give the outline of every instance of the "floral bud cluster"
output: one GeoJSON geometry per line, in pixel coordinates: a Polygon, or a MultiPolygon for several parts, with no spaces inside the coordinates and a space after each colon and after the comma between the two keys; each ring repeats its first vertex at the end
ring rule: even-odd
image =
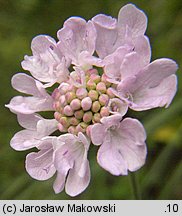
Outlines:
{"type": "Polygon", "coordinates": [[[58,127],[61,132],[68,132],[74,134],[78,134],[78,132],[86,132],[89,136],[89,126],[95,123],[99,123],[101,118],[111,115],[108,104],[110,99],[115,97],[112,92],[111,83],[106,80],[106,76],[104,74],[100,76],[96,69],[91,69],[86,72],[85,81],[85,87],[76,87],[72,85],[71,80],[67,82],[62,83],[59,88],[56,88],[52,94],[54,100],[53,107],[55,111],[54,115],[55,119],[59,122],[58,127]]]}

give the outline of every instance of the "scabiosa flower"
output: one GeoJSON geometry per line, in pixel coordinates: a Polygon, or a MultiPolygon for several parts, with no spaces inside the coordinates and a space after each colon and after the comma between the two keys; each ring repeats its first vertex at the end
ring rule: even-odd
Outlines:
{"type": "Polygon", "coordinates": [[[57,176],[53,186],[55,193],[59,193],[65,188],[66,193],[72,196],[76,196],[85,190],[90,180],[90,169],[87,157],[91,144],[100,146],[97,155],[98,164],[113,175],[127,175],[128,171],[133,172],[137,170],[145,164],[147,152],[145,130],[142,124],[137,120],[129,117],[125,118],[128,109],[139,111],[146,110],[157,107],[169,106],[176,92],[177,80],[175,73],[178,65],[172,60],[166,58],[158,59],[150,63],[151,53],[149,40],[145,34],[147,23],[147,16],[131,3],[121,8],[117,19],[101,14],[97,15],[87,22],[83,19],[78,17],[72,17],[65,21],[64,25],[58,32],[58,42],[46,35],[40,35],[34,38],[31,45],[32,56],[25,56],[21,66],[30,72],[33,77],[22,73],[14,75],[12,79],[12,85],[16,90],[32,96],[16,96],[6,106],[17,115],[18,122],[24,129],[14,135],[11,141],[11,147],[19,151],[33,148],[37,148],[37,152],[29,153],[26,158],[26,169],[32,178],[43,180],[50,179],[56,172],[57,176]],[[52,119],[45,119],[37,112],[52,111],[52,119]],[[57,137],[53,134],[56,130],[61,134],[57,137]],[[50,87],[53,89],[51,93],[46,89],[50,87]]]}

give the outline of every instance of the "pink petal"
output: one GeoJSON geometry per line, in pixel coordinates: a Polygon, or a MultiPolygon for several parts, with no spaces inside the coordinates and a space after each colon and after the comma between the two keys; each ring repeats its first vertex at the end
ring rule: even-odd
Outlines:
{"type": "Polygon", "coordinates": [[[97,123],[93,125],[91,129],[91,135],[90,133],[92,142],[94,145],[99,145],[103,142],[103,138],[105,135],[105,128],[99,123],[97,123]]]}
{"type": "Polygon", "coordinates": [[[53,187],[54,190],[56,194],[62,192],[63,188],[64,190],[65,180],[66,176],[61,173],[57,172],[57,176],[54,182],[53,187]]]}
{"type": "Polygon", "coordinates": [[[17,116],[19,124],[23,127],[30,130],[34,130],[36,128],[37,124],[37,122],[42,118],[37,114],[18,114],[17,116]]]}
{"type": "Polygon", "coordinates": [[[95,26],[97,31],[96,50],[97,53],[100,58],[102,59],[108,55],[113,52],[113,45],[115,42],[117,38],[117,30],[116,28],[117,20],[109,16],[103,15],[104,14],[99,14],[92,18],[92,20],[95,26]]]}
{"type": "Polygon", "coordinates": [[[126,118],[121,122],[110,127],[110,130],[108,130],[106,135],[100,148],[99,149],[97,158],[100,165],[101,166],[112,174],[115,175],[127,175],[127,170],[135,171],[141,167],[145,163],[146,155],[146,147],[145,143],[146,135],[145,131],[141,123],[137,120],[129,118],[126,118]]]}
{"type": "Polygon", "coordinates": [[[88,53],[93,54],[95,50],[95,46],[96,36],[97,36],[96,34],[96,30],[94,24],[90,21],[89,20],[86,26],[86,36],[85,36],[87,43],[87,47],[86,51],[88,51],[88,53]]]}
{"type": "Polygon", "coordinates": [[[12,111],[10,112],[26,114],[30,114],[41,111],[48,111],[53,110],[52,103],[52,98],[48,96],[47,98],[29,97],[15,96],[17,97],[12,98],[9,104],[5,106],[7,107],[12,111]]]}
{"type": "Polygon", "coordinates": [[[109,128],[113,126],[114,125],[116,125],[120,123],[122,119],[123,116],[122,115],[118,113],[119,114],[115,114],[107,117],[103,117],[101,120],[101,123],[106,127],[104,128],[109,128]]]}
{"type": "Polygon", "coordinates": [[[51,37],[47,35],[39,35],[35,37],[34,37],[31,44],[31,48],[34,55],[40,55],[38,54],[46,52],[49,48],[54,49],[55,49],[56,45],[56,41],[51,37]]]}
{"type": "Polygon", "coordinates": [[[54,119],[43,119],[37,122],[37,133],[43,136],[47,136],[51,134],[55,131],[56,131],[58,127],[57,126],[57,121],[54,119]]]}
{"type": "Polygon", "coordinates": [[[61,82],[68,79],[68,72],[67,67],[69,67],[70,63],[69,59],[64,58],[62,54],[58,48],[55,40],[48,36],[44,35],[39,35],[32,40],[31,49],[32,47],[33,56],[25,56],[23,61],[22,62],[22,67],[26,70],[30,71],[33,76],[37,79],[43,82],[48,82],[48,86],[52,85],[56,82],[61,82]]]}
{"type": "Polygon", "coordinates": [[[151,57],[151,51],[150,42],[147,36],[142,35],[138,37],[133,39],[134,51],[139,54],[142,58],[144,63],[144,67],[145,66],[150,63],[151,57]]]}
{"type": "Polygon", "coordinates": [[[18,132],[13,136],[13,137],[10,142],[10,146],[14,149],[18,151],[23,151],[34,147],[40,143],[40,140],[35,138],[37,137],[37,131],[27,130],[23,130],[18,132]]]}
{"type": "Polygon", "coordinates": [[[12,78],[12,81],[11,81],[13,88],[19,91],[20,92],[27,94],[33,95],[40,96],[41,94],[38,88],[37,87],[35,79],[30,76],[27,75],[23,73],[17,73],[19,74],[15,74],[12,78]]]}
{"type": "Polygon", "coordinates": [[[90,22],[86,23],[87,22],[83,19],[78,17],[71,17],[64,23],[64,27],[60,30],[59,30],[57,36],[58,34],[59,41],[58,45],[60,49],[66,56],[72,60],[73,64],[78,65],[79,65],[78,58],[81,52],[83,51],[87,51],[92,55],[95,49],[95,42],[96,34],[94,25],[90,22]]]}
{"type": "MultiPolygon", "coordinates": [[[[167,77],[175,73],[178,68],[177,64],[173,60],[165,58],[161,58],[163,59],[158,59],[154,61],[144,68],[144,70],[137,75],[137,80],[141,80],[139,81],[144,85],[146,85],[151,88],[156,86],[161,83],[162,80],[167,77]]],[[[138,81],[137,86],[139,86],[140,85],[138,81]]]]}
{"type": "Polygon", "coordinates": [[[162,58],[164,59],[159,59],[154,61],[147,66],[134,77],[132,77],[124,82],[118,85],[118,91],[121,98],[123,98],[123,95],[129,93],[130,97],[130,106],[132,109],[140,111],[162,106],[169,105],[176,92],[176,88],[177,82],[175,75],[170,76],[175,73],[177,69],[177,64],[173,60],[162,58]]]}
{"type": "Polygon", "coordinates": [[[70,170],[66,183],[65,189],[67,194],[71,196],[76,196],[83,192],[88,186],[90,181],[90,169],[88,160],[84,160],[82,167],[84,166],[85,168],[84,172],[84,176],[80,176],[79,173],[80,168],[79,164],[76,163],[74,168],[70,170]]]}
{"type": "Polygon", "coordinates": [[[111,79],[119,82],[121,79],[121,74],[120,67],[126,55],[129,51],[125,46],[121,46],[123,47],[119,47],[113,54],[107,56],[104,60],[105,65],[105,69],[104,70],[106,75],[111,79]]]}
{"type": "Polygon", "coordinates": [[[131,77],[138,73],[145,65],[145,63],[142,58],[143,57],[139,55],[139,54],[135,52],[130,52],[132,53],[127,54],[124,59],[121,65],[120,69],[122,80],[122,81],[128,77],[131,77]]]}
{"type": "Polygon", "coordinates": [[[26,160],[26,169],[30,176],[38,180],[46,180],[50,178],[54,175],[56,171],[54,166],[53,164],[53,160],[52,155],[53,157],[53,153],[52,149],[48,149],[46,150],[40,150],[39,152],[35,153],[34,152],[27,155],[26,160]]]}
{"type": "Polygon", "coordinates": [[[78,139],[83,145],[86,150],[88,150],[90,145],[90,139],[87,137],[81,132],[79,132],[78,135],[78,139]]]}
{"type": "Polygon", "coordinates": [[[71,168],[73,168],[74,159],[73,161],[73,159],[69,157],[70,155],[70,151],[69,153],[70,149],[65,145],[64,145],[62,146],[58,149],[55,152],[54,160],[54,164],[56,168],[57,171],[61,174],[66,176],[71,168]]]}
{"type": "Polygon", "coordinates": [[[97,156],[97,160],[100,166],[109,172],[114,175],[126,175],[128,174],[127,169],[127,163],[122,156],[122,154],[118,150],[116,147],[114,142],[120,142],[120,140],[117,140],[117,136],[114,141],[112,140],[111,139],[109,135],[106,135],[103,143],[99,149],[98,152],[97,156]]]}
{"type": "Polygon", "coordinates": [[[145,162],[147,153],[145,141],[146,137],[146,133],[144,128],[142,124],[137,120],[135,119],[127,118],[122,121],[120,126],[119,128],[121,140],[123,140],[122,144],[116,143],[118,148],[123,156],[124,160],[127,162],[128,170],[132,171],[136,171],[137,170],[143,166],[145,162]]]}
{"type": "Polygon", "coordinates": [[[78,62],[81,67],[83,67],[84,70],[90,69],[93,67],[91,66],[103,67],[104,65],[103,61],[100,59],[92,55],[87,51],[82,51],[78,57],[78,62]]]}
{"type": "Polygon", "coordinates": [[[128,107],[127,103],[124,102],[118,98],[112,98],[114,99],[110,99],[109,102],[108,106],[110,110],[110,113],[115,114],[121,114],[119,115],[123,116],[127,113],[128,107]]]}
{"type": "Polygon", "coordinates": [[[143,89],[141,89],[134,94],[133,99],[133,104],[132,102],[130,108],[134,110],[139,111],[145,110],[157,107],[168,107],[176,93],[177,89],[177,78],[174,74],[166,78],[157,86],[153,88],[143,89]]]}
{"type": "Polygon", "coordinates": [[[145,33],[147,26],[147,18],[144,12],[136,8],[136,6],[132,4],[128,4],[126,5],[120,9],[118,17],[118,27],[120,31],[121,37],[125,35],[126,29],[127,26],[132,33],[132,36],[135,37],[142,35],[145,33]]]}

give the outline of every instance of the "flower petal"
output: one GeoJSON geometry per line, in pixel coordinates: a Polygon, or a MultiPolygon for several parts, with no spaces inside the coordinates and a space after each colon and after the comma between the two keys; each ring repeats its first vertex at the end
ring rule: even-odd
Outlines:
{"type": "Polygon", "coordinates": [[[92,143],[95,145],[99,145],[103,142],[103,138],[105,135],[105,129],[101,124],[98,123],[94,124],[91,128],[91,134],[90,132],[92,143]]]}
{"type": "Polygon", "coordinates": [[[87,51],[82,51],[78,57],[78,62],[80,67],[82,67],[84,71],[88,70],[92,68],[92,66],[103,67],[104,65],[103,61],[100,59],[92,55],[87,51]]]}
{"type": "Polygon", "coordinates": [[[137,79],[138,83],[137,82],[137,87],[141,85],[138,81],[139,79],[142,84],[142,85],[146,85],[151,88],[156,86],[160,84],[163,79],[175,73],[178,68],[177,64],[173,60],[165,58],[161,58],[154,61],[144,68],[144,70],[137,75],[137,79]]]}
{"type": "Polygon", "coordinates": [[[61,173],[61,174],[66,176],[71,168],[73,168],[73,163],[74,163],[72,159],[68,160],[69,155],[68,157],[66,154],[70,153],[68,152],[70,148],[65,145],[61,147],[55,151],[54,162],[56,168],[59,173],[61,173]]]}
{"type": "Polygon", "coordinates": [[[173,75],[177,69],[177,64],[173,60],[164,58],[160,59],[154,61],[146,67],[133,77],[122,83],[118,84],[118,92],[121,98],[129,93],[130,97],[129,106],[133,109],[138,111],[145,110],[157,107],[165,106],[169,105],[176,92],[177,81],[175,75],[173,75]]]}
{"type": "Polygon", "coordinates": [[[130,52],[132,53],[127,54],[124,59],[120,67],[120,71],[122,79],[122,81],[128,77],[131,77],[138,73],[145,65],[145,62],[143,60],[142,55],[141,57],[138,53],[134,52],[130,52]]]}
{"type": "Polygon", "coordinates": [[[23,130],[18,132],[13,136],[13,137],[10,142],[10,146],[14,149],[18,151],[22,151],[32,148],[36,146],[40,143],[40,139],[36,139],[37,135],[37,132],[36,131],[28,130],[23,130]]]}
{"type": "Polygon", "coordinates": [[[103,14],[99,14],[92,18],[92,22],[93,22],[95,26],[97,31],[96,50],[97,53],[100,58],[102,59],[114,51],[113,49],[113,45],[115,42],[117,38],[117,31],[116,27],[117,25],[117,21],[116,19],[109,16],[103,14]]]}
{"type": "Polygon", "coordinates": [[[111,140],[110,136],[106,134],[105,137],[104,141],[100,148],[99,148],[97,156],[97,160],[100,166],[109,172],[114,175],[126,175],[128,174],[127,169],[127,164],[121,154],[116,147],[116,143],[114,143],[120,141],[118,140],[114,140],[116,141],[111,140]]]}
{"type": "MultiPolygon", "coordinates": [[[[18,114],[18,117],[20,122],[23,127],[28,128],[25,130],[19,131],[19,132],[15,134],[11,140],[10,144],[12,148],[13,148],[16,150],[24,150],[32,148],[36,146],[38,149],[40,144],[41,146],[41,139],[44,137],[48,136],[52,133],[57,129],[57,124],[56,120],[54,120],[44,119],[39,116],[35,115],[26,115],[18,114]]],[[[45,144],[45,143],[50,142],[48,139],[48,141],[44,140],[44,146],[45,144]]],[[[44,149],[46,147],[41,147],[41,149],[44,149]]]]}
{"type": "Polygon", "coordinates": [[[64,27],[60,30],[59,30],[57,34],[59,41],[58,45],[62,53],[64,53],[67,57],[71,59],[73,64],[78,65],[79,65],[78,57],[82,51],[86,51],[92,55],[95,49],[95,45],[96,33],[94,25],[89,21],[88,23],[83,19],[79,17],[71,17],[64,23],[64,27]]]}
{"type": "Polygon", "coordinates": [[[53,187],[54,190],[56,194],[62,192],[62,191],[64,188],[66,176],[61,173],[57,172],[57,176],[54,182],[53,187]]]}
{"type": "Polygon", "coordinates": [[[11,82],[14,89],[18,90],[18,91],[23,93],[37,96],[41,96],[42,95],[40,91],[37,87],[36,80],[30,76],[27,75],[23,73],[19,73],[17,74],[16,74],[12,77],[12,81],[11,82]]]}
{"type": "Polygon", "coordinates": [[[37,126],[37,122],[42,119],[41,116],[40,116],[37,114],[20,114],[20,112],[17,116],[19,124],[23,127],[30,130],[35,130],[36,126],[37,126]]]}
{"type": "Polygon", "coordinates": [[[53,153],[52,149],[49,149],[45,150],[40,150],[40,151],[36,153],[34,152],[27,155],[26,160],[26,169],[30,176],[35,179],[40,180],[46,180],[50,178],[55,174],[56,170],[53,164],[53,153]]]}
{"type": "Polygon", "coordinates": [[[138,37],[133,39],[134,51],[140,55],[141,57],[142,55],[142,59],[144,63],[144,65],[145,65],[149,64],[151,59],[151,51],[150,42],[147,36],[143,35],[142,35],[138,37]]]}
{"type": "Polygon", "coordinates": [[[107,117],[103,117],[101,120],[101,123],[106,127],[104,128],[109,128],[113,126],[114,125],[116,125],[120,123],[122,119],[123,116],[122,115],[118,113],[119,114],[115,114],[107,117]]]}
{"type": "Polygon", "coordinates": [[[41,119],[41,120],[37,122],[37,133],[43,137],[43,136],[47,136],[51,134],[55,131],[57,130],[57,121],[54,119],[41,119]]]}
{"type": "Polygon", "coordinates": [[[149,88],[143,89],[138,90],[133,96],[133,103],[131,103],[130,108],[134,110],[139,111],[145,110],[157,107],[168,107],[170,104],[176,92],[177,88],[177,78],[174,74],[166,78],[157,86],[153,88],[149,88]]]}
{"type": "Polygon", "coordinates": [[[138,120],[130,118],[127,118],[122,121],[119,129],[121,134],[121,140],[123,140],[122,144],[117,144],[120,151],[123,156],[124,160],[127,161],[128,170],[132,171],[136,171],[137,170],[142,166],[144,165],[146,158],[147,153],[145,141],[146,139],[146,134],[145,130],[143,126],[138,120]]]}
{"type": "Polygon", "coordinates": [[[145,33],[147,26],[147,18],[144,12],[138,9],[135,5],[131,4],[128,4],[126,5],[120,9],[118,17],[118,27],[120,31],[121,36],[124,36],[126,31],[126,28],[127,26],[132,33],[132,36],[135,37],[142,35],[145,33]]]}
{"type": "Polygon", "coordinates": [[[108,130],[102,145],[99,149],[98,154],[98,163],[105,169],[114,175],[127,175],[127,170],[135,171],[141,167],[145,163],[146,155],[146,147],[145,143],[146,135],[145,131],[141,123],[137,119],[125,118],[119,125],[115,125],[115,127],[110,127],[110,130],[108,130]]]}
{"type": "Polygon", "coordinates": [[[124,46],[120,47],[113,53],[114,54],[109,55],[104,59],[105,67],[104,69],[105,73],[111,80],[118,81],[118,82],[121,81],[121,74],[120,67],[127,53],[129,53],[129,50],[124,46]]]}
{"type": "Polygon", "coordinates": [[[47,35],[39,35],[35,37],[34,37],[31,44],[31,48],[34,55],[40,55],[38,54],[46,52],[49,48],[54,49],[56,46],[56,41],[51,37],[47,35]]]}
{"type": "Polygon", "coordinates": [[[32,47],[33,56],[25,56],[23,61],[22,62],[22,67],[26,70],[30,71],[33,76],[37,79],[43,82],[47,82],[50,83],[46,85],[50,86],[52,85],[56,82],[61,82],[65,80],[67,80],[68,72],[67,67],[69,67],[70,63],[70,61],[64,57],[58,48],[55,40],[52,38],[46,35],[39,35],[32,40],[31,49],[32,47]]]}
{"type": "Polygon", "coordinates": [[[71,196],[76,196],[80,194],[82,192],[88,187],[90,180],[90,169],[88,160],[83,160],[85,161],[81,163],[85,163],[81,166],[85,168],[84,172],[84,176],[80,176],[79,173],[80,167],[80,163],[79,165],[77,160],[74,168],[69,171],[69,174],[66,182],[65,189],[67,194],[71,196]]]}
{"type": "Polygon", "coordinates": [[[26,114],[30,114],[41,111],[48,111],[53,110],[52,103],[52,99],[50,96],[44,97],[46,98],[32,97],[27,97],[17,96],[13,98],[12,98],[9,104],[5,106],[7,107],[12,111],[10,112],[26,114]]]}
{"type": "Polygon", "coordinates": [[[110,112],[110,113],[114,114],[118,114],[118,113],[122,116],[124,116],[127,112],[128,108],[128,104],[124,102],[118,98],[113,98],[109,100],[109,104],[108,105],[110,112]]]}

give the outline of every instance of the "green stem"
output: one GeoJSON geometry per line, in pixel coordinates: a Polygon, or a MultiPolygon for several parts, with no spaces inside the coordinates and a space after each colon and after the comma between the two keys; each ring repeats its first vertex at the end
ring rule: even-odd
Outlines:
{"type": "Polygon", "coordinates": [[[135,173],[130,173],[129,177],[130,175],[130,180],[133,193],[134,198],[137,200],[141,200],[141,193],[140,192],[138,183],[135,173]]]}

